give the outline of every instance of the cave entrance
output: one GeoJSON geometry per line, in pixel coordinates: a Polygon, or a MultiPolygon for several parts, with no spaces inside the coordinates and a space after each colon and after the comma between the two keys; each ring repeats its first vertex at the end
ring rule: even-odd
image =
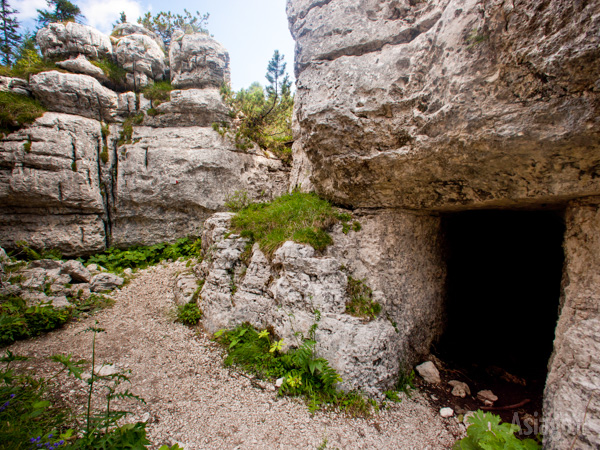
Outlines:
{"type": "MultiPolygon", "coordinates": [[[[473,397],[479,390],[491,389],[499,398],[494,406],[513,405],[529,399],[527,410],[541,414],[541,403],[549,359],[553,348],[554,333],[558,317],[559,298],[564,257],[562,245],[565,230],[562,210],[525,211],[483,210],[454,213],[442,217],[447,246],[447,290],[445,331],[433,352],[456,370],[456,380],[470,383],[473,397]],[[466,379],[460,380],[461,373],[466,379]]],[[[514,410],[502,414],[504,420],[510,420],[514,410]]]]}

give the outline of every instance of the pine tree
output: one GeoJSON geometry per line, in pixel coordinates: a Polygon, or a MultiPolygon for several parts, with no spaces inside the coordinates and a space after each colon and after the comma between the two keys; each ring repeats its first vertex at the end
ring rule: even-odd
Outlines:
{"type": "Polygon", "coordinates": [[[268,64],[266,77],[270,85],[266,87],[267,94],[271,97],[273,96],[276,98],[285,92],[289,93],[291,82],[289,81],[289,77],[286,72],[286,64],[284,61],[284,55],[280,54],[279,50],[275,50],[272,58],[268,64]]]}
{"type": "Polygon", "coordinates": [[[137,22],[146,28],[158,34],[163,40],[166,46],[169,47],[172,35],[177,30],[181,30],[187,34],[200,32],[203,33],[208,33],[207,26],[209,14],[202,15],[197,10],[195,15],[184,9],[184,14],[174,14],[162,11],[153,16],[149,11],[142,17],[138,18],[137,22]]]}
{"type": "Polygon", "coordinates": [[[38,14],[37,21],[40,27],[46,26],[50,23],[57,22],[67,22],[71,21],[76,22],[81,22],[84,18],[79,7],[67,0],[47,0],[47,4],[50,9],[49,11],[37,10],[38,14]]]}
{"type": "Polygon", "coordinates": [[[21,37],[18,32],[19,23],[15,17],[17,11],[10,7],[8,0],[0,0],[0,52],[1,52],[4,65],[9,66],[13,62],[14,62],[16,49],[21,41],[21,37]]]}
{"type": "Polygon", "coordinates": [[[126,13],[123,10],[120,14],[120,18],[113,24],[113,28],[121,24],[127,23],[126,13]]]}

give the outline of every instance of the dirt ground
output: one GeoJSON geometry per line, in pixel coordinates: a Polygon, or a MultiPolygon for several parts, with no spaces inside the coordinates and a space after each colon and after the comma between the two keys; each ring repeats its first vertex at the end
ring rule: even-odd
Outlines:
{"type": "MultiPolygon", "coordinates": [[[[350,418],[341,413],[319,411],[312,416],[302,400],[278,397],[274,387],[265,384],[264,389],[255,387],[248,378],[222,366],[222,350],[202,332],[174,322],[172,289],[176,272],[184,270],[185,264],[177,262],[153,267],[142,271],[126,286],[112,294],[115,306],[41,337],[16,343],[8,348],[15,353],[32,357],[22,365],[46,376],[56,371],[55,363],[49,362],[46,357],[56,353],[71,353],[77,358],[91,359],[92,334],[81,332],[91,326],[103,327],[106,331],[97,335],[97,362],[111,362],[115,368],[131,370],[131,391],[145,399],[146,404],[134,403],[116,404],[133,412],[128,421],[147,421],[148,436],[156,449],[162,444],[179,443],[189,450],[202,449],[420,449],[435,449],[450,448],[462,431],[455,418],[442,419],[436,406],[431,406],[426,393],[418,392],[367,418],[350,418]]],[[[57,396],[83,410],[85,382],[61,376],[57,381],[57,396]]],[[[95,406],[103,406],[101,398],[95,398],[95,406]]]]}

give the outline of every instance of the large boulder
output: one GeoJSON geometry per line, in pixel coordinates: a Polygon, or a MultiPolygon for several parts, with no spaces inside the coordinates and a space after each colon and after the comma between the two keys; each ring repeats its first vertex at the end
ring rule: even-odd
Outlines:
{"type": "Polygon", "coordinates": [[[1,141],[0,148],[0,240],[7,248],[14,248],[17,241],[23,240],[37,248],[59,248],[64,254],[71,255],[101,250],[105,244],[104,205],[99,182],[98,157],[102,140],[100,122],[82,117],[55,113],[46,113],[29,127],[9,135],[1,141]]]}
{"type": "Polygon", "coordinates": [[[550,199],[600,194],[600,90],[598,74],[600,70],[600,1],[580,2],[561,0],[543,3],[532,1],[515,4],[494,0],[482,2],[452,0],[384,2],[380,0],[352,1],[292,0],[288,2],[289,25],[296,42],[297,93],[295,98],[297,125],[295,153],[305,166],[295,168],[296,184],[311,184],[321,193],[339,203],[362,207],[401,207],[413,209],[449,209],[539,203],[547,203],[550,199]]]}
{"type": "Polygon", "coordinates": [[[30,76],[30,87],[35,97],[50,111],[74,114],[102,121],[115,121],[117,117],[118,101],[118,94],[104,87],[94,78],[86,75],[63,73],[55,71],[48,71],[30,76]]]}
{"type": "Polygon", "coordinates": [[[24,79],[0,76],[0,92],[7,92],[21,95],[30,96],[31,94],[28,84],[24,79]]]}
{"type": "Polygon", "coordinates": [[[110,57],[112,54],[112,45],[109,37],[97,30],[91,27],[73,22],[64,23],[52,23],[38,31],[36,35],[36,40],[44,57],[48,58],[75,57],[80,54],[95,58],[110,57]]]}
{"type": "MultiPolygon", "coordinates": [[[[118,39],[114,52],[119,65],[129,72],[135,74],[142,74],[146,76],[145,80],[161,80],[165,73],[165,55],[164,51],[156,42],[153,38],[143,34],[131,34],[118,39]]],[[[138,84],[138,88],[150,83],[142,81],[142,85],[138,84]]]]}
{"type": "Polygon", "coordinates": [[[149,37],[155,41],[162,50],[165,50],[165,45],[163,39],[158,35],[152,31],[147,29],[139,24],[129,23],[122,23],[115,26],[111,34],[114,38],[118,39],[122,37],[136,34],[137,35],[144,35],[149,37]]]}
{"type": "Polygon", "coordinates": [[[158,114],[145,120],[145,124],[151,126],[160,126],[164,127],[171,126],[193,126],[208,127],[215,123],[230,122],[229,110],[223,101],[219,90],[215,88],[211,89],[197,89],[175,90],[170,92],[170,101],[162,103],[155,108],[158,114]]]}
{"type": "Polygon", "coordinates": [[[119,149],[114,189],[115,195],[114,210],[111,214],[113,244],[123,246],[138,244],[147,244],[174,239],[181,236],[198,234],[203,221],[215,212],[221,210],[228,197],[238,191],[245,191],[252,199],[267,198],[287,192],[287,171],[280,161],[257,154],[251,154],[239,151],[235,146],[210,128],[188,127],[154,128],[145,126],[134,127],[133,142],[119,149]]]}
{"type": "Polygon", "coordinates": [[[200,88],[213,87],[218,88],[230,82],[230,61],[228,52],[221,44],[208,35],[203,33],[187,34],[180,33],[173,36],[170,47],[169,55],[171,75],[171,81],[174,87],[181,88],[200,88]]]}
{"type": "Polygon", "coordinates": [[[88,75],[100,80],[106,80],[106,76],[103,70],[90,62],[84,55],[79,55],[75,58],[71,58],[67,60],[58,62],[56,64],[59,68],[64,69],[70,72],[81,74],[88,75]]]}

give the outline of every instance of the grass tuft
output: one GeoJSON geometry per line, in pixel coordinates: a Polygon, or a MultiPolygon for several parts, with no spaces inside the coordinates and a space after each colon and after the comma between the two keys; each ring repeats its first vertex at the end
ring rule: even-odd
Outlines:
{"type": "Polygon", "coordinates": [[[268,255],[272,255],[284,242],[289,241],[308,244],[319,251],[323,251],[328,245],[332,243],[332,239],[327,230],[343,216],[335,210],[329,202],[320,198],[313,193],[294,192],[290,194],[286,194],[267,203],[252,204],[238,211],[232,220],[232,230],[253,242],[258,242],[262,250],[268,255]]]}
{"type": "Polygon", "coordinates": [[[152,106],[155,107],[162,103],[170,100],[170,92],[174,89],[169,81],[158,81],[151,85],[146,86],[142,91],[144,97],[152,102],[152,106]]]}
{"type": "Polygon", "coordinates": [[[374,320],[381,310],[381,305],[372,299],[372,290],[365,284],[364,280],[361,280],[348,276],[347,293],[351,300],[346,305],[346,313],[363,319],[367,321],[374,320]]]}
{"type": "Polygon", "coordinates": [[[26,96],[7,92],[0,92],[0,133],[8,134],[17,130],[32,122],[43,115],[46,110],[37,100],[26,96]]]}

